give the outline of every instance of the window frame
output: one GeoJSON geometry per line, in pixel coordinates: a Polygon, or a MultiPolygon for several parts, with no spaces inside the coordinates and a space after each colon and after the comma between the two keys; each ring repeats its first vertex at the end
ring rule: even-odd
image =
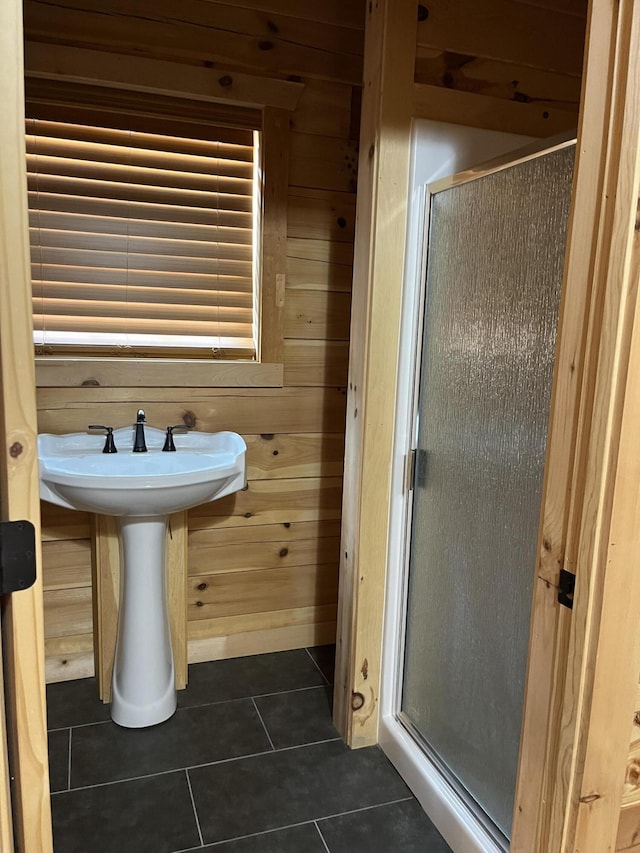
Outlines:
{"type": "MultiPolygon", "coordinates": [[[[286,269],[287,210],[289,154],[289,107],[265,105],[260,108],[261,117],[260,150],[261,236],[258,259],[259,267],[258,303],[256,307],[258,325],[256,360],[229,360],[191,357],[187,358],[159,356],[112,357],[97,355],[35,355],[37,387],[191,387],[206,386],[229,387],[283,387],[284,315],[286,269]]],[[[31,85],[27,75],[27,110],[30,103],[46,104],[51,119],[57,109],[67,117],[75,105],[86,110],[88,105],[79,103],[77,81],[55,81],[53,97],[47,94],[47,79],[43,87],[37,74],[31,85]],[[44,88],[45,95],[37,94],[44,88]]],[[[128,105],[137,101],[142,109],[148,102],[149,94],[128,87],[121,89],[128,105]]],[[[205,103],[215,117],[219,111],[231,116],[235,103],[205,103]]],[[[187,93],[179,95],[187,110],[193,102],[197,111],[202,112],[202,99],[191,102],[187,93]]],[[[118,90],[106,84],[104,88],[110,101],[118,99],[118,90]]],[[[244,106],[253,112],[256,104],[236,106],[241,112],[244,106]]],[[[165,91],[167,98],[175,98],[175,92],[165,91]]],[[[91,85],[99,85],[99,81],[91,80],[91,85]]]]}

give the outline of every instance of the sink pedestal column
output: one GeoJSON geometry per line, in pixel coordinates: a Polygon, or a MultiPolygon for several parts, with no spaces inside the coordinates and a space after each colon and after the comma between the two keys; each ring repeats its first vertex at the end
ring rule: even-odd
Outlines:
{"type": "Polygon", "coordinates": [[[177,697],[174,680],[174,668],[166,590],[166,541],[168,516],[154,517],[119,517],[121,551],[120,604],[117,641],[114,664],[111,715],[115,723],[129,728],[136,728],[154,725],[168,719],[176,709],[177,697]]]}

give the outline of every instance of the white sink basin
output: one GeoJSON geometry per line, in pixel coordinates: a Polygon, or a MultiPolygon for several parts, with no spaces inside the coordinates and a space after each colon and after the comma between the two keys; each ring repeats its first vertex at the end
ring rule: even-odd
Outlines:
{"type": "Polygon", "coordinates": [[[124,727],[135,728],[150,726],[164,721],[175,712],[177,699],[166,593],[166,546],[168,515],[227,495],[244,487],[246,483],[245,464],[246,444],[240,436],[232,432],[175,434],[176,452],[163,452],[164,431],[144,426],[147,452],[132,452],[135,429],[129,426],[113,432],[118,453],[103,453],[105,435],[80,433],[63,435],[42,434],[38,438],[40,473],[40,492],[42,499],[64,507],[118,517],[121,547],[121,586],[117,644],[114,663],[111,714],[113,720],[124,727]]]}
{"type": "Polygon", "coordinates": [[[134,428],[126,427],[113,432],[118,453],[102,453],[105,441],[104,435],[80,433],[61,435],[42,434],[37,438],[40,464],[41,499],[67,508],[117,516],[144,517],[163,515],[183,510],[233,493],[245,486],[245,441],[233,432],[175,434],[176,452],[162,452],[165,435],[162,430],[144,427],[148,453],[132,453],[134,428]]]}

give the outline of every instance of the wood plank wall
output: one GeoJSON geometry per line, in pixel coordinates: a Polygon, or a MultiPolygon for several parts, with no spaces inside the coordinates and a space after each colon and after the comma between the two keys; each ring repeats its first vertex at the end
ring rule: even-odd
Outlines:
{"type": "Polygon", "coordinates": [[[553,135],[576,126],[580,99],[587,0],[455,0],[421,0],[418,4],[418,29],[415,74],[417,110],[421,116],[543,137],[553,135]]]}
{"type": "MultiPolygon", "coordinates": [[[[188,617],[191,661],[334,642],[335,630],[345,402],[356,181],[357,140],[364,15],[361,0],[329,1],[310,5],[283,0],[249,1],[241,3],[188,0],[147,3],[147,12],[119,0],[81,0],[45,2],[27,0],[24,7],[28,48],[39,41],[93,49],[96,68],[107,52],[131,55],[234,70],[270,78],[300,80],[305,86],[297,108],[291,115],[283,389],[122,387],[114,380],[106,387],[40,388],[38,398],[40,431],[61,432],[81,430],[98,416],[116,425],[131,423],[138,405],[143,407],[152,426],[180,422],[188,410],[202,430],[232,429],[244,435],[248,446],[248,491],[190,512],[188,617]]],[[[43,504],[46,645],[48,680],[81,677],[92,672],[91,531],[90,517],[43,504]]]]}
{"type": "MultiPolygon", "coordinates": [[[[202,430],[232,429],[244,434],[248,444],[249,490],[189,513],[189,635],[192,661],[333,641],[335,629],[342,470],[364,15],[364,0],[323,0],[311,5],[288,0],[158,0],[135,6],[120,0],[25,0],[26,53],[34,43],[59,44],[93,50],[97,69],[103,53],[139,56],[303,82],[305,89],[291,118],[283,389],[197,387],[178,392],[170,387],[41,388],[38,397],[40,431],[80,430],[99,415],[115,425],[130,423],[139,404],[153,425],[177,424],[189,410],[202,430]]],[[[486,126],[481,117],[494,111],[490,125],[511,131],[513,110],[526,119],[516,129],[541,136],[572,125],[578,109],[586,0],[463,0],[416,3],[419,20],[415,80],[422,90],[420,115],[432,117],[486,126]]],[[[92,670],[90,517],[43,505],[47,670],[49,680],[82,677],[92,670]]]]}

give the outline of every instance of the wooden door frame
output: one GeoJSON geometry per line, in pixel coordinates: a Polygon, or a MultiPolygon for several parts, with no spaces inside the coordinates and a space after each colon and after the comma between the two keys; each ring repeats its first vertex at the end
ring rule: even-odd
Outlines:
{"type": "Polygon", "coordinates": [[[577,155],[543,501],[524,722],[512,844],[512,851],[614,850],[640,664],[637,647],[640,605],[632,548],[640,548],[637,496],[629,489],[628,476],[639,468],[627,441],[635,395],[626,393],[628,378],[635,367],[634,320],[638,272],[636,223],[639,184],[638,151],[640,140],[640,10],[632,0],[593,0],[589,8],[577,155]],[[562,567],[577,576],[573,612],[556,605],[558,572],[562,567]]]}
{"type": "MultiPolygon", "coordinates": [[[[577,155],[546,469],[533,609],[528,679],[512,847],[521,853],[614,848],[640,658],[637,617],[640,600],[630,555],[640,546],[638,508],[628,472],[638,470],[627,435],[638,419],[634,396],[625,392],[637,367],[639,331],[634,320],[638,264],[634,242],[638,189],[640,47],[637,43],[640,7],[631,0],[590,0],[577,155]],[[557,605],[559,568],[570,569],[578,575],[573,612],[557,605]],[[617,666],[611,666],[615,649],[620,649],[617,666]]],[[[415,3],[410,0],[380,0],[368,9],[351,331],[335,705],[334,721],[350,746],[377,743],[384,594],[387,570],[393,446],[411,120],[421,102],[424,117],[440,119],[437,98],[432,109],[416,96],[412,63],[415,34],[415,3]]],[[[492,125],[491,115],[478,112],[467,119],[477,126],[510,131],[516,126],[492,125]]]]}
{"type": "MultiPolygon", "coordinates": [[[[33,350],[24,121],[24,94],[22,0],[4,0],[0,5],[0,76],[2,91],[0,107],[0,444],[2,451],[0,466],[0,507],[3,520],[30,520],[36,528],[38,578],[34,587],[6,596],[3,601],[2,620],[8,752],[12,778],[11,795],[16,849],[23,853],[52,853],[52,835],[48,770],[44,654],[43,604],[40,543],[40,520],[34,354],[33,350]]],[[[6,786],[2,784],[1,801],[6,812],[6,786]]]]}

